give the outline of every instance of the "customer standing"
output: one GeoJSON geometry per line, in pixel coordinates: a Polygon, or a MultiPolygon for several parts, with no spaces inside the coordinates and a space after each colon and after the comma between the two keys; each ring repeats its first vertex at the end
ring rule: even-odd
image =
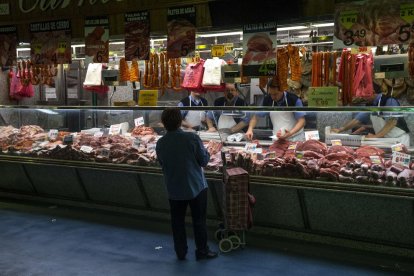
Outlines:
{"type": "Polygon", "coordinates": [[[158,140],[156,147],[157,157],[162,167],[164,175],[164,180],[168,193],[170,205],[171,219],[175,250],[178,260],[184,260],[186,256],[188,247],[187,243],[185,225],[185,218],[187,206],[190,206],[193,224],[193,228],[196,247],[195,255],[197,260],[204,259],[208,259],[217,257],[217,253],[210,250],[207,244],[207,231],[206,222],[207,200],[207,184],[202,167],[206,167],[210,157],[201,140],[195,133],[181,131],[182,116],[179,108],[166,108],[161,115],[161,120],[168,133],[158,140]]]}

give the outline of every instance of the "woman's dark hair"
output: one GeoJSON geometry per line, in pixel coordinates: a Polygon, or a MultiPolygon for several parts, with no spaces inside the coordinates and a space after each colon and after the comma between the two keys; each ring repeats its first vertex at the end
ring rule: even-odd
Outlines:
{"type": "Polygon", "coordinates": [[[164,126],[167,131],[173,131],[178,129],[181,125],[182,121],[182,117],[181,112],[178,108],[174,107],[175,108],[167,108],[163,111],[161,116],[161,120],[164,126]]]}

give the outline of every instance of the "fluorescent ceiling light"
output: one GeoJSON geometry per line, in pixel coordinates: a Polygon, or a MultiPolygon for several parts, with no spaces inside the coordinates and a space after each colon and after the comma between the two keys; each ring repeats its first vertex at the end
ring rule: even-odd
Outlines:
{"type": "Polygon", "coordinates": [[[334,26],[334,24],[332,21],[331,23],[327,23],[315,24],[311,25],[314,27],[327,27],[334,26]]]}
{"type": "Polygon", "coordinates": [[[17,51],[29,51],[32,49],[30,48],[17,48],[17,51]]]}
{"type": "Polygon", "coordinates": [[[296,30],[305,29],[309,27],[303,26],[292,26],[290,27],[285,27],[277,28],[277,31],[281,31],[296,30]]]}
{"type": "Polygon", "coordinates": [[[204,34],[199,34],[198,37],[209,37],[226,36],[237,35],[241,35],[244,33],[240,31],[236,31],[238,32],[230,32],[220,33],[204,34]]]}
{"type": "Polygon", "coordinates": [[[72,48],[81,47],[85,47],[85,44],[78,44],[74,45],[71,45],[72,48]]]}

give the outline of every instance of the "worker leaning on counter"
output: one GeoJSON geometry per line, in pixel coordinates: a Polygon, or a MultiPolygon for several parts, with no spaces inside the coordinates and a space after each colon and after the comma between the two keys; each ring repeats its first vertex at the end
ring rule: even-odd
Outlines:
{"type": "MultiPolygon", "coordinates": [[[[263,117],[269,115],[271,121],[273,126],[273,133],[280,139],[286,139],[292,141],[301,141],[305,140],[304,130],[305,122],[305,112],[294,112],[286,111],[276,112],[272,111],[270,112],[260,112],[256,114],[251,118],[248,130],[246,134],[247,139],[251,140],[253,137],[253,130],[257,123],[257,116],[263,117]]],[[[281,91],[275,77],[269,81],[267,88],[268,95],[263,99],[262,106],[281,107],[293,106],[300,107],[304,106],[301,99],[294,94],[286,91],[281,91]]]]}
{"type": "MultiPolygon", "coordinates": [[[[338,129],[331,129],[332,132],[338,133],[367,124],[371,121],[375,134],[369,133],[365,138],[399,138],[401,143],[408,147],[410,143],[409,129],[405,120],[401,114],[393,114],[389,112],[377,113],[361,112],[356,115],[356,117],[338,129]]],[[[379,107],[384,106],[390,107],[395,106],[400,106],[399,101],[387,93],[387,95],[381,94],[376,95],[371,105],[379,107]]]]}
{"type": "MultiPolygon", "coordinates": [[[[230,133],[237,133],[247,129],[245,128],[249,125],[250,117],[248,114],[243,114],[242,118],[235,118],[230,112],[228,115],[222,111],[214,111],[207,114],[206,120],[209,132],[214,132],[221,129],[230,129],[230,133]],[[216,122],[216,127],[214,127],[214,122],[216,122]]],[[[239,97],[239,93],[236,88],[235,84],[228,83],[224,92],[224,96],[216,99],[213,106],[246,106],[245,101],[239,97]]]]}
{"type": "MultiPolygon", "coordinates": [[[[189,129],[192,129],[197,131],[201,129],[204,122],[205,124],[206,116],[206,111],[186,110],[181,112],[183,118],[182,123],[182,127],[189,129]]],[[[199,107],[208,106],[208,102],[205,98],[201,97],[200,93],[196,91],[191,91],[190,95],[182,99],[178,104],[179,107],[199,107]]]]}

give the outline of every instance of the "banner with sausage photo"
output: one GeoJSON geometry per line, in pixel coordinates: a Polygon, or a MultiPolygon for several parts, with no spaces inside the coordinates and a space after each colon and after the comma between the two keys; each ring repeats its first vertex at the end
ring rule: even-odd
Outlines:
{"type": "Polygon", "coordinates": [[[140,11],[142,12],[128,13],[125,14],[125,57],[127,61],[131,61],[135,59],[140,60],[148,60],[150,52],[150,26],[149,11],[140,11]]]}
{"type": "Polygon", "coordinates": [[[264,76],[272,76],[276,74],[276,67],[277,59],[276,52],[277,38],[276,34],[277,26],[276,22],[264,23],[248,24],[243,26],[243,52],[245,53],[243,57],[242,64],[243,76],[255,77],[264,76]]]}
{"type": "Polygon", "coordinates": [[[17,57],[17,31],[16,26],[0,26],[0,66],[12,66],[16,63],[17,57]]]}
{"type": "Polygon", "coordinates": [[[31,40],[31,62],[38,65],[43,64],[71,64],[71,25],[70,20],[59,20],[57,21],[53,21],[34,23],[30,24],[31,40]]]}
{"type": "Polygon", "coordinates": [[[109,63],[109,21],[108,17],[95,17],[93,18],[87,18],[85,21],[85,64],[94,63],[109,63]]]}
{"type": "Polygon", "coordinates": [[[335,20],[334,43],[334,48],[339,49],[349,47],[378,46],[393,44],[409,44],[414,37],[414,5],[413,1],[407,0],[372,0],[351,2],[342,0],[337,0],[335,4],[335,20]]]}
{"type": "Polygon", "coordinates": [[[183,6],[185,7],[169,8],[168,11],[168,19],[167,30],[168,34],[167,43],[167,55],[168,59],[173,58],[185,57],[194,53],[195,49],[196,21],[196,13],[195,6],[183,6]]]}

